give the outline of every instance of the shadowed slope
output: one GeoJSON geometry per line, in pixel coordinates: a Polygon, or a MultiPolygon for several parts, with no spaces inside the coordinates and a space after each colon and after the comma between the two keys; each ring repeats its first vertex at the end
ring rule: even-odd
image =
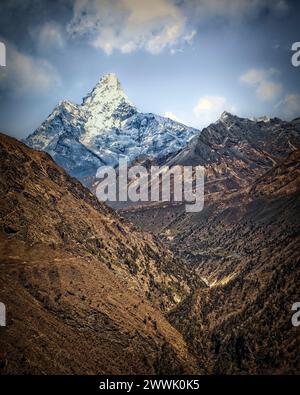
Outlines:
{"type": "Polygon", "coordinates": [[[1,355],[0,368],[3,373],[146,373],[194,371],[194,359],[188,354],[186,345],[182,337],[164,318],[160,308],[164,310],[176,305],[189,291],[186,272],[178,264],[175,268],[173,255],[151,236],[137,231],[105,205],[98,202],[94,196],[77,181],[71,178],[53,162],[48,154],[34,151],[13,139],[0,134],[1,169],[0,188],[1,211],[0,300],[7,305],[7,328],[1,328],[0,345],[1,355]]]}

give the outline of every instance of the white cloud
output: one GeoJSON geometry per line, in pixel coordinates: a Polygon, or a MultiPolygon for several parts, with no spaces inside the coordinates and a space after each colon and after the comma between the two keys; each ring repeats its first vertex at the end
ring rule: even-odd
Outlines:
{"type": "Polygon", "coordinates": [[[174,50],[187,43],[191,43],[195,34],[195,30],[190,28],[187,23],[187,19],[182,13],[180,7],[176,6],[171,0],[116,0],[113,2],[106,0],[76,0],[74,7],[74,13],[73,18],[67,29],[71,35],[87,36],[94,47],[102,49],[109,55],[115,50],[119,50],[123,53],[129,53],[139,49],[143,49],[153,54],[157,54],[166,49],[174,50]]]}
{"type": "Polygon", "coordinates": [[[68,32],[73,36],[87,37],[91,45],[101,49],[109,55],[116,49],[123,53],[129,53],[139,49],[143,49],[153,54],[157,54],[166,49],[173,53],[181,50],[187,44],[191,44],[196,33],[202,23],[206,24],[208,18],[220,17],[230,20],[238,20],[245,18],[257,17],[263,12],[273,15],[281,15],[287,12],[289,8],[286,0],[165,0],[75,0],[73,11],[73,17],[67,28],[68,32]]]}
{"type": "Polygon", "coordinates": [[[278,97],[281,93],[282,92],[282,88],[281,84],[276,83],[269,81],[262,81],[258,86],[257,91],[257,95],[261,100],[266,101],[272,101],[278,97]]]}
{"type": "Polygon", "coordinates": [[[279,97],[282,91],[282,87],[280,83],[272,81],[272,79],[280,74],[279,71],[273,68],[268,69],[251,69],[239,77],[240,82],[241,82],[256,89],[256,94],[258,98],[264,101],[272,101],[279,97]]]}
{"type": "Polygon", "coordinates": [[[289,94],[284,97],[284,99],[276,106],[279,107],[282,114],[284,118],[290,120],[295,118],[300,117],[300,95],[298,94],[289,94]]]}
{"type": "Polygon", "coordinates": [[[232,113],[236,113],[236,107],[228,103],[228,101],[225,97],[219,96],[202,96],[198,101],[194,109],[194,114],[196,118],[200,121],[201,125],[207,125],[211,123],[216,121],[225,110],[232,113]]]}
{"type": "Polygon", "coordinates": [[[251,69],[247,71],[247,72],[240,76],[240,81],[249,85],[256,85],[262,82],[263,81],[273,77],[274,76],[278,75],[279,71],[273,68],[269,68],[271,69],[251,69]]]}
{"type": "Polygon", "coordinates": [[[48,61],[30,56],[20,52],[11,44],[7,44],[7,67],[0,70],[0,89],[6,91],[10,94],[17,95],[22,95],[26,93],[39,94],[44,94],[52,88],[58,87],[61,83],[60,78],[56,70],[48,61]]]}
{"type": "Polygon", "coordinates": [[[32,35],[37,36],[39,49],[41,50],[51,48],[60,48],[64,47],[64,39],[62,31],[60,26],[54,22],[48,22],[43,25],[32,31],[32,35]]]}

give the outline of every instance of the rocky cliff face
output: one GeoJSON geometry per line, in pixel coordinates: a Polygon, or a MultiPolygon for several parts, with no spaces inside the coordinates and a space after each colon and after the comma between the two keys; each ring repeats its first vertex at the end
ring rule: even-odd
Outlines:
{"type": "MultiPolygon", "coordinates": [[[[291,153],[300,148],[300,129],[298,121],[286,122],[277,118],[273,119],[266,118],[253,120],[238,117],[225,112],[218,121],[203,129],[200,135],[196,136],[178,153],[170,156],[163,164],[171,167],[176,165],[181,166],[195,166],[200,165],[205,168],[205,193],[206,205],[215,200],[220,200],[230,193],[239,191],[250,186],[259,178],[279,164],[291,153]]],[[[122,207],[122,213],[144,229],[158,232],[165,228],[180,215],[189,223],[190,215],[185,215],[184,204],[169,204],[165,202],[156,205],[142,204],[129,205],[122,207]]]]}
{"type": "Polygon", "coordinates": [[[167,165],[203,165],[206,170],[206,192],[211,192],[236,190],[248,184],[262,174],[284,159],[291,152],[300,147],[300,130],[299,125],[296,121],[286,122],[276,118],[272,119],[266,118],[252,120],[238,117],[228,113],[224,112],[216,123],[210,125],[191,141],[188,146],[168,160],[167,165]]]}

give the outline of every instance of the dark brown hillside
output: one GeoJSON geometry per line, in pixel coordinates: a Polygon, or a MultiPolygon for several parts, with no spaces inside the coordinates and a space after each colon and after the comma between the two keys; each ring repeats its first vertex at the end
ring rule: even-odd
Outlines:
{"type": "Polygon", "coordinates": [[[253,186],[246,191],[229,195],[226,199],[214,204],[188,222],[178,220],[169,233],[175,238],[170,242],[178,254],[182,254],[209,285],[209,290],[200,289],[193,296],[189,296],[190,303],[184,302],[170,314],[170,319],[185,335],[186,339],[204,355],[208,356],[208,368],[211,373],[249,373],[253,374],[300,373],[299,345],[300,335],[298,328],[292,326],[291,319],[292,315],[291,306],[300,299],[300,229],[299,225],[300,211],[300,178],[299,169],[300,151],[295,151],[284,161],[255,182],[253,186]]]}
{"type": "Polygon", "coordinates": [[[0,158],[1,168],[0,185],[1,239],[0,252],[0,300],[7,306],[7,328],[0,328],[1,373],[87,373],[91,374],[110,373],[178,373],[195,371],[195,360],[188,354],[186,344],[181,334],[168,323],[161,312],[174,306],[189,293],[188,274],[169,252],[153,236],[139,232],[129,223],[118,216],[104,204],[100,204],[91,193],[57,166],[47,154],[33,151],[14,139],[0,135],[0,158]]]}
{"type": "Polygon", "coordinates": [[[299,330],[291,325],[291,306],[300,299],[299,287],[300,281],[300,230],[299,226],[300,210],[300,136],[299,123],[295,121],[288,123],[278,119],[255,121],[239,118],[225,112],[219,121],[209,126],[184,149],[167,161],[167,165],[204,165],[206,174],[205,187],[205,203],[203,211],[198,213],[186,213],[183,205],[168,204],[128,209],[122,213],[140,227],[160,234],[162,239],[208,284],[209,288],[199,288],[192,293],[169,314],[170,321],[183,333],[191,351],[196,355],[205,356],[206,371],[212,373],[300,373],[299,355],[300,345],[299,330]]]}
{"type": "Polygon", "coordinates": [[[299,191],[300,177],[300,150],[296,150],[291,153],[286,159],[286,160],[280,163],[269,171],[256,180],[250,190],[250,195],[256,198],[261,197],[267,197],[272,198],[274,197],[290,195],[295,192],[299,191]]]}
{"type": "Polygon", "coordinates": [[[105,264],[130,283],[131,287],[146,292],[153,303],[158,300],[166,309],[173,303],[177,303],[189,290],[187,281],[188,273],[179,265],[174,265],[174,257],[163,245],[150,234],[137,231],[132,224],[118,216],[114,211],[101,202],[75,179],[70,177],[59,167],[52,160],[48,154],[34,151],[16,140],[1,135],[0,143],[1,157],[1,178],[0,182],[1,204],[1,220],[0,225],[4,234],[32,244],[41,243],[49,245],[54,248],[61,247],[74,253],[85,253],[95,257],[105,264]]]}

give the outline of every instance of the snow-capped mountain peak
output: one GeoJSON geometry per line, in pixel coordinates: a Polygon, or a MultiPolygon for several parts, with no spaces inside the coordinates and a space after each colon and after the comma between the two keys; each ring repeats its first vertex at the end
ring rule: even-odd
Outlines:
{"type": "Polygon", "coordinates": [[[38,129],[24,141],[33,148],[47,151],[63,167],[72,175],[84,181],[95,176],[98,167],[106,164],[116,166],[120,157],[125,157],[130,162],[141,157],[150,156],[156,158],[162,158],[178,151],[184,147],[192,137],[198,134],[199,130],[191,128],[167,118],[150,113],[140,113],[129,99],[123,90],[120,82],[115,74],[107,74],[99,81],[91,92],[85,96],[81,105],[74,104],[66,100],[61,101],[38,129]]]}
{"type": "Polygon", "coordinates": [[[123,90],[121,85],[116,75],[114,74],[108,74],[101,78],[101,79],[90,93],[83,99],[82,108],[86,118],[86,128],[87,132],[81,138],[81,142],[91,148],[93,148],[96,137],[100,134],[107,133],[112,129],[117,128],[121,128],[124,120],[136,113],[136,109],[123,90]]]}
{"type": "Polygon", "coordinates": [[[120,82],[115,74],[111,73],[101,78],[94,88],[83,100],[83,106],[99,105],[107,105],[111,104],[111,110],[114,110],[118,106],[120,102],[125,102],[130,105],[133,106],[133,105],[123,90],[120,82]]]}

